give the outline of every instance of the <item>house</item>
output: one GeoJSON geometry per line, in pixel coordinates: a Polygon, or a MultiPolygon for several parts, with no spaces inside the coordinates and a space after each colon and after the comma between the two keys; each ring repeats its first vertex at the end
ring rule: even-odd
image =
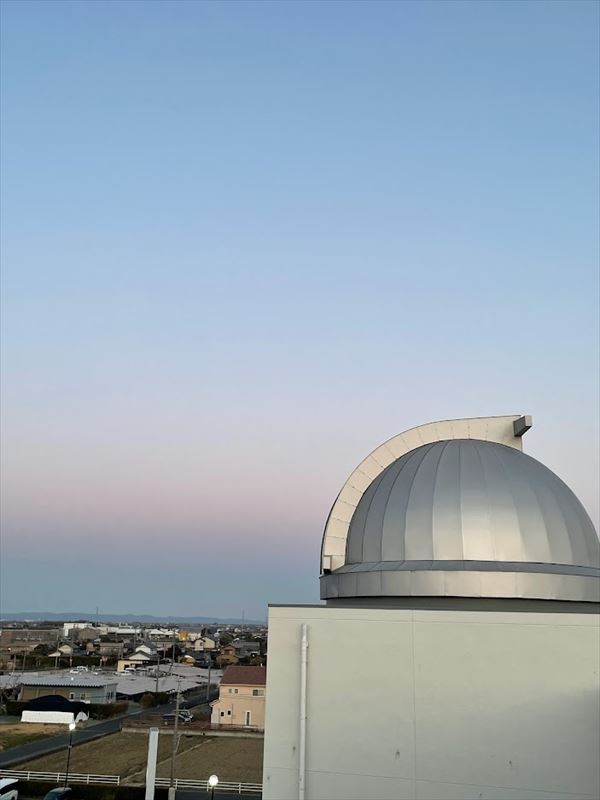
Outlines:
{"type": "Polygon", "coordinates": [[[63,634],[62,634],[64,638],[71,638],[73,632],[79,630],[84,629],[90,627],[90,623],[86,621],[80,622],[67,622],[63,623],[63,634]]]}
{"type": "Polygon", "coordinates": [[[236,655],[241,659],[256,655],[260,655],[261,651],[261,641],[236,639],[232,643],[235,648],[236,655]]]}
{"type": "Polygon", "coordinates": [[[219,654],[216,658],[216,662],[218,666],[236,665],[239,661],[234,644],[230,644],[222,647],[219,654]]]}
{"type": "Polygon", "coordinates": [[[207,651],[211,651],[216,648],[216,644],[215,640],[209,637],[205,636],[200,636],[194,640],[193,648],[197,652],[207,651]]]}
{"type": "Polygon", "coordinates": [[[86,648],[89,653],[95,653],[100,656],[118,656],[122,655],[123,649],[123,642],[107,642],[97,641],[95,642],[88,642],[86,648]]]}
{"type": "Polygon", "coordinates": [[[141,645],[136,648],[134,653],[125,658],[121,658],[118,660],[117,671],[119,672],[123,671],[126,667],[132,666],[136,667],[153,665],[158,663],[158,653],[147,645],[141,645]]]}
{"type": "Polygon", "coordinates": [[[157,664],[157,657],[152,658],[144,653],[137,652],[126,658],[119,659],[117,665],[117,671],[119,672],[123,671],[126,667],[138,667],[151,666],[157,664]]]}
{"type": "Polygon", "coordinates": [[[211,665],[209,657],[202,653],[198,654],[192,653],[187,653],[179,658],[179,663],[206,669],[211,665]]]}
{"type": "Polygon", "coordinates": [[[136,647],[135,653],[141,653],[146,655],[150,657],[156,657],[156,650],[148,645],[143,644],[136,647]]]}
{"type": "Polygon", "coordinates": [[[179,637],[179,631],[176,629],[156,628],[144,631],[144,635],[153,640],[171,640],[179,637]]]}
{"type": "Polygon", "coordinates": [[[114,637],[122,637],[126,639],[131,639],[135,640],[135,638],[140,636],[142,632],[140,628],[129,627],[121,626],[111,626],[107,628],[105,633],[114,637]]]}
{"type": "Polygon", "coordinates": [[[220,686],[219,698],[211,704],[211,725],[216,727],[229,726],[249,728],[257,730],[264,730],[265,704],[266,668],[258,666],[236,666],[228,666],[223,675],[220,686]]]}
{"type": "Polygon", "coordinates": [[[38,676],[24,677],[21,683],[20,701],[28,701],[42,696],[57,695],[70,700],[84,701],[88,703],[94,703],[107,704],[115,701],[116,695],[117,681],[115,677],[105,677],[92,675],[84,674],[60,676],[38,676]]]}
{"type": "Polygon", "coordinates": [[[99,630],[92,626],[88,626],[80,628],[78,627],[71,630],[71,634],[69,638],[73,641],[82,642],[93,640],[97,638],[99,634],[99,630]]]}

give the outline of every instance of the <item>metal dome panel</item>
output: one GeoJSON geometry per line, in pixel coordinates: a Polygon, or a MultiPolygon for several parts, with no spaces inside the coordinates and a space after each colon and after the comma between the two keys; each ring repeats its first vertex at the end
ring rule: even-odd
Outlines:
{"type": "Polygon", "coordinates": [[[501,596],[588,600],[595,600],[600,582],[600,543],[591,520],[573,492],[547,467],[519,450],[499,443],[474,439],[456,439],[430,442],[411,450],[388,465],[365,490],[349,523],[344,564],[321,578],[322,597],[413,595],[501,596]]]}

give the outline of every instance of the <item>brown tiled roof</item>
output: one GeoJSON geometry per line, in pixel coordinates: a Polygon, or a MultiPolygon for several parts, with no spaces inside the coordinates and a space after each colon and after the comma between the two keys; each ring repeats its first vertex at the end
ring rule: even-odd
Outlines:
{"type": "Polygon", "coordinates": [[[227,666],[221,681],[221,685],[245,685],[260,686],[264,687],[266,684],[266,668],[259,666],[236,666],[227,666]]]}

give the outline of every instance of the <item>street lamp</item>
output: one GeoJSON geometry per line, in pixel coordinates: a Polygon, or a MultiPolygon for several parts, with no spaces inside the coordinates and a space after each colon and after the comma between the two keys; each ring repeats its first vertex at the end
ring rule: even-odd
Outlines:
{"type": "Polygon", "coordinates": [[[210,787],[211,791],[211,800],[214,800],[214,791],[219,781],[219,779],[217,775],[213,774],[208,778],[208,786],[210,787]]]}
{"type": "Polygon", "coordinates": [[[73,733],[76,728],[76,722],[71,722],[68,727],[69,727],[69,735],[67,756],[66,769],[64,787],[68,786],[69,769],[70,761],[72,746],[72,739],[73,733]]]}

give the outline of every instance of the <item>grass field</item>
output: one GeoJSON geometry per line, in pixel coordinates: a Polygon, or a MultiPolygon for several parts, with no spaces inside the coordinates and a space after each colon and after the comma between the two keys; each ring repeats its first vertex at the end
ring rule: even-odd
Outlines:
{"type": "MultiPolygon", "coordinates": [[[[202,780],[215,771],[223,781],[235,781],[257,783],[262,782],[262,763],[263,739],[226,738],[187,736],[181,735],[175,765],[175,777],[202,780]]],[[[116,733],[72,748],[70,771],[74,773],[118,775],[132,783],[143,783],[146,766],[148,739],[144,733],[116,733]]],[[[65,771],[66,750],[21,763],[15,768],[42,771],[65,771]]],[[[159,737],[158,766],[157,777],[169,777],[173,737],[165,733],[159,737]]]]}
{"type": "MultiPolygon", "coordinates": [[[[217,773],[222,781],[236,781],[250,783],[262,783],[263,739],[196,737],[196,745],[177,755],[175,766],[175,777],[187,779],[207,779],[210,774],[217,773]]],[[[170,759],[158,764],[157,777],[166,778],[170,776],[170,759]]]]}
{"type": "Polygon", "coordinates": [[[42,739],[57,733],[64,733],[65,729],[64,725],[21,723],[2,725],[0,728],[0,750],[4,750],[26,744],[30,742],[42,739]]]}

